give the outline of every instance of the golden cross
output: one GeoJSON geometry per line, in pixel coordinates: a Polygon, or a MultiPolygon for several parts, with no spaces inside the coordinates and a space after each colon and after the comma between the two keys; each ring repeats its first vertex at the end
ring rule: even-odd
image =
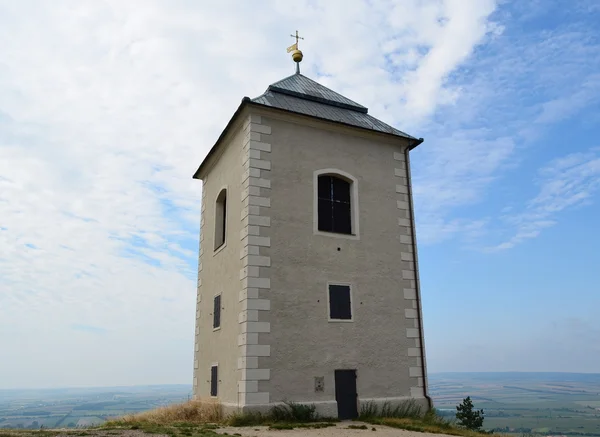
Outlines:
{"type": "Polygon", "coordinates": [[[298,33],[297,29],[295,35],[289,35],[292,37],[296,38],[296,48],[298,48],[298,40],[300,39],[304,40],[304,38],[299,36],[298,33]]]}

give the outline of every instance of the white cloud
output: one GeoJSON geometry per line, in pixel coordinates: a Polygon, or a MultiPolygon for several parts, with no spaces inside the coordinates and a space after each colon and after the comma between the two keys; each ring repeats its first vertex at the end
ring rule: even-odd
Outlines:
{"type": "Polygon", "coordinates": [[[593,195],[600,191],[600,151],[593,149],[586,153],[573,153],[554,160],[539,170],[539,192],[528,204],[524,212],[504,216],[504,220],[510,229],[515,229],[514,235],[505,241],[486,250],[492,251],[510,249],[527,240],[537,237],[543,230],[556,224],[559,213],[566,209],[585,205],[592,201],[593,195]]]}
{"type": "Polygon", "coordinates": [[[355,2],[351,9],[342,1],[250,2],[224,1],[210,4],[186,1],[57,1],[50,3],[0,1],[0,76],[0,335],[4,339],[0,352],[0,387],[129,384],[191,381],[195,288],[195,261],[200,203],[200,184],[190,177],[244,95],[257,96],[272,82],[294,72],[285,50],[296,27],[305,35],[303,71],[314,77],[318,71],[328,75],[321,82],[372,108],[372,113],[407,130],[461,92],[445,83],[446,76],[464,62],[491,27],[488,17],[494,8],[494,1],[406,1],[355,2]]]}
{"type": "MultiPolygon", "coordinates": [[[[412,153],[418,242],[429,244],[456,238],[474,249],[489,246],[491,236],[499,232],[493,218],[508,202],[517,211],[520,190],[513,190],[511,200],[506,195],[512,187],[511,178],[518,175],[513,171],[524,161],[538,159],[536,155],[542,147],[547,160],[565,153],[554,146],[565,129],[577,129],[581,126],[597,124],[597,111],[585,111],[599,101],[600,89],[597,71],[600,67],[600,48],[592,28],[576,19],[559,23],[550,30],[540,30],[531,23],[548,12],[549,5],[540,8],[527,4],[512,5],[510,10],[500,9],[486,25],[489,31],[467,62],[459,65],[445,81],[446,89],[460,90],[452,104],[438,107],[433,117],[424,118],[418,134],[425,136],[426,142],[412,153]],[[472,230],[475,226],[480,241],[474,241],[472,230]],[[560,130],[549,133],[559,123],[566,123],[560,130]],[[496,29],[502,29],[500,37],[496,29]]],[[[517,241],[540,235],[541,229],[552,225],[555,218],[522,225],[517,241]]],[[[501,230],[515,230],[515,223],[510,223],[501,230]]],[[[553,7],[563,7],[551,2],[553,7]]]]}

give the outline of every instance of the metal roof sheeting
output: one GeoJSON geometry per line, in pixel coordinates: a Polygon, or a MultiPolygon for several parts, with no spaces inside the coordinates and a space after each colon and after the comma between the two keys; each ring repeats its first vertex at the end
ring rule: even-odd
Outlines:
{"type": "Polygon", "coordinates": [[[264,94],[251,101],[255,103],[267,106],[318,118],[342,123],[411,139],[415,138],[369,115],[367,108],[300,74],[295,74],[271,85],[264,94]]]}

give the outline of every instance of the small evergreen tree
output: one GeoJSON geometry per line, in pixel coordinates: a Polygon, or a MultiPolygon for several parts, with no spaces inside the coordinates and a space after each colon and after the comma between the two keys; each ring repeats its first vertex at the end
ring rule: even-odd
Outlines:
{"type": "Polygon", "coordinates": [[[474,408],[473,403],[469,396],[463,400],[462,404],[458,405],[457,408],[456,417],[460,425],[468,429],[477,431],[481,429],[484,419],[484,410],[474,411],[473,408],[474,408]]]}

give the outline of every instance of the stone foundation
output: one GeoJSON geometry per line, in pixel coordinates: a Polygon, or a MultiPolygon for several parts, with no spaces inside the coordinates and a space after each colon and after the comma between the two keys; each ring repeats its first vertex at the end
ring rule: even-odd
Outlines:
{"type": "MultiPolygon", "coordinates": [[[[423,397],[419,398],[405,397],[397,397],[395,398],[387,398],[359,399],[358,410],[360,414],[361,406],[369,402],[373,403],[381,410],[386,403],[392,408],[409,401],[413,401],[420,406],[423,414],[428,411],[429,407],[427,399],[423,397]]],[[[223,414],[226,416],[236,413],[259,412],[264,414],[269,412],[272,408],[278,405],[284,405],[282,403],[256,404],[241,406],[224,402],[223,407],[223,414]]],[[[328,418],[337,418],[338,414],[337,407],[337,403],[334,399],[330,401],[322,401],[310,402],[312,401],[295,402],[299,404],[310,405],[312,404],[316,406],[316,412],[319,417],[328,418]]]]}

